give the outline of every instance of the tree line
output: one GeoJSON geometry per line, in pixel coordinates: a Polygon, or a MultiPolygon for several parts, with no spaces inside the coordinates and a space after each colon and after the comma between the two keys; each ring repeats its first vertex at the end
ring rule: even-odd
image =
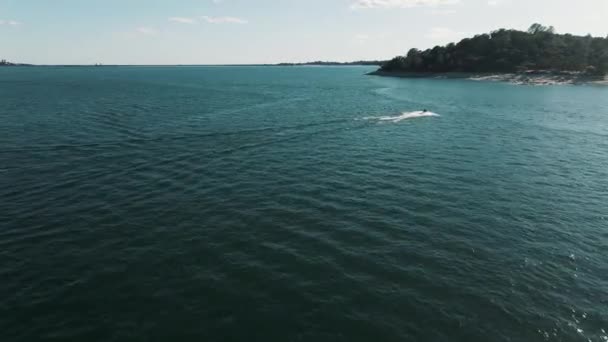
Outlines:
{"type": "Polygon", "coordinates": [[[487,34],[482,34],[443,46],[438,46],[423,51],[416,49],[411,49],[406,56],[398,56],[383,64],[379,70],[389,72],[521,72],[531,70],[541,70],[562,72],[566,71],[581,72],[597,75],[605,75],[608,71],[608,37],[602,38],[588,36],[575,36],[571,34],[557,34],[552,26],[547,27],[540,24],[534,24],[526,31],[500,29],[487,34]]]}
{"type": "Polygon", "coordinates": [[[323,66],[352,66],[356,65],[371,66],[376,65],[374,66],[379,66],[383,65],[386,61],[361,61],[345,62],[323,61],[312,61],[314,62],[294,63],[280,63],[276,65],[281,66],[304,66],[308,65],[323,66]]]}

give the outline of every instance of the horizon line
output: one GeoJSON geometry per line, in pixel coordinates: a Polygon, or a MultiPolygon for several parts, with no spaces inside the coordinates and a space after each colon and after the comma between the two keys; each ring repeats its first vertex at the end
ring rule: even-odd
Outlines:
{"type": "Polygon", "coordinates": [[[292,62],[270,63],[238,63],[232,64],[228,63],[220,64],[41,64],[19,63],[15,63],[9,66],[40,67],[154,67],[177,66],[189,67],[204,66],[341,66],[368,66],[381,65],[382,63],[375,64],[371,63],[377,61],[361,61],[361,63],[357,62],[292,62]],[[371,64],[363,64],[363,62],[369,63],[371,64]]]}

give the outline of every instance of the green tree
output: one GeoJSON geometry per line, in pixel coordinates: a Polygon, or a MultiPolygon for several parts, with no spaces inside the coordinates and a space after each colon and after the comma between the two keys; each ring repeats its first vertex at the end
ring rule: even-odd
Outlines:
{"type": "Polygon", "coordinates": [[[597,74],[603,74],[608,72],[608,38],[595,38],[589,35],[584,37],[567,34],[556,34],[553,26],[544,26],[540,24],[534,24],[526,31],[500,29],[487,34],[482,34],[443,46],[436,46],[423,52],[414,48],[409,50],[406,55],[397,57],[383,65],[381,70],[390,71],[417,72],[511,72],[529,70],[546,70],[587,72],[597,74]]]}

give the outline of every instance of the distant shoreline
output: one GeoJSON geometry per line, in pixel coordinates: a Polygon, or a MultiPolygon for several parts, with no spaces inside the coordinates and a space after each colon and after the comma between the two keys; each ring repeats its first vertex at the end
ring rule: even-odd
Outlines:
{"type": "Polygon", "coordinates": [[[386,61],[365,61],[343,62],[334,62],[318,61],[313,62],[295,63],[283,63],[273,64],[276,66],[379,66],[383,65],[386,61]]]}
{"type": "Polygon", "coordinates": [[[329,63],[324,64],[306,63],[281,63],[279,64],[137,64],[99,65],[83,64],[69,65],[59,64],[55,65],[51,64],[14,64],[0,65],[0,67],[67,67],[65,68],[74,67],[100,68],[115,67],[293,67],[306,66],[325,67],[342,66],[346,67],[351,66],[379,66],[379,64],[368,64],[346,63],[335,63],[337,64],[329,63]]]}
{"type": "Polygon", "coordinates": [[[385,77],[406,78],[448,79],[466,79],[476,81],[483,81],[504,82],[519,85],[532,85],[536,86],[549,85],[578,85],[587,84],[608,85],[608,76],[595,76],[577,73],[536,71],[531,71],[520,73],[478,73],[456,72],[437,73],[425,72],[391,72],[378,70],[367,74],[369,75],[385,77]]]}

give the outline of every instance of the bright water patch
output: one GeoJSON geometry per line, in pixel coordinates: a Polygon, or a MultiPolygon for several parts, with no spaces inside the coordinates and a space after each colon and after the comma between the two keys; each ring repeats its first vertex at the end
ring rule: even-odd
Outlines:
{"type": "Polygon", "coordinates": [[[402,114],[394,116],[389,116],[367,117],[363,119],[367,120],[386,121],[395,123],[402,122],[400,121],[411,119],[426,117],[437,117],[441,115],[432,112],[426,111],[414,111],[412,112],[403,112],[402,114]]]}

